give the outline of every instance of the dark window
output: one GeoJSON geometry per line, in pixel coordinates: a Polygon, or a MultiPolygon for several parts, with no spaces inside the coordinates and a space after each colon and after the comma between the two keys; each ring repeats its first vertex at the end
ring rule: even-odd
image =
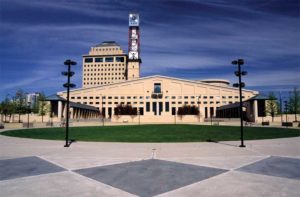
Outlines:
{"type": "Polygon", "coordinates": [[[71,97],[71,99],[75,99],[75,97],[71,97]]]}
{"type": "Polygon", "coordinates": [[[77,99],[81,99],[81,97],[77,97],[77,99]]]}
{"type": "Polygon", "coordinates": [[[172,115],[176,115],[176,107],[172,107],[172,115]]]}
{"type": "Polygon", "coordinates": [[[159,83],[154,83],[154,93],[161,93],[161,84],[159,83]]]}
{"type": "Polygon", "coordinates": [[[152,104],[152,109],[154,113],[154,115],[157,115],[157,104],[158,103],[154,102],[152,104]]]}
{"type": "Polygon", "coordinates": [[[95,58],[95,62],[103,62],[103,58],[95,58]]]}
{"type": "Polygon", "coordinates": [[[163,102],[159,102],[159,114],[160,116],[163,109],[163,102]]]}
{"type": "Polygon", "coordinates": [[[169,102],[165,102],[165,111],[168,112],[169,112],[169,102]]]}
{"type": "Polygon", "coordinates": [[[214,107],[210,107],[210,117],[213,117],[214,115],[214,107]]]}
{"type": "Polygon", "coordinates": [[[104,59],[106,60],[104,61],[109,62],[113,62],[113,57],[108,57],[104,59]]]}
{"type": "Polygon", "coordinates": [[[124,62],[124,57],[116,57],[116,62],[124,62]]]}
{"type": "Polygon", "coordinates": [[[144,108],[143,107],[139,107],[139,113],[140,115],[144,115],[144,108]]]}
{"type": "Polygon", "coordinates": [[[85,58],[85,63],[89,63],[93,62],[93,58],[85,58]]]}
{"type": "Polygon", "coordinates": [[[112,114],[112,108],[110,107],[109,106],[108,111],[109,118],[111,118],[112,114]]]}
{"type": "Polygon", "coordinates": [[[146,102],[146,112],[150,112],[150,102],[146,102]]]}

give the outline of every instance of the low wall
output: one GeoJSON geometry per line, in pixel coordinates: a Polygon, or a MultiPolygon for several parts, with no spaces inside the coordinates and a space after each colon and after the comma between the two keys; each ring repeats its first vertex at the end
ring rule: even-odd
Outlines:
{"type": "Polygon", "coordinates": [[[176,116],[149,116],[145,115],[141,116],[135,116],[124,115],[120,116],[113,116],[111,120],[112,122],[121,123],[176,123],[192,123],[203,122],[203,120],[201,117],[199,122],[199,117],[194,115],[176,116]]]}

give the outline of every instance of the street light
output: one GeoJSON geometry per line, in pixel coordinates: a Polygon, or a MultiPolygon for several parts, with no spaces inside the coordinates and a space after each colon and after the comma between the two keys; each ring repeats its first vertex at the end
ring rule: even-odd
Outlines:
{"type": "Polygon", "coordinates": [[[29,128],[29,115],[31,111],[31,102],[28,102],[27,105],[27,116],[28,114],[27,121],[27,128],[29,128]]]}
{"type": "Polygon", "coordinates": [[[67,88],[67,104],[66,111],[67,111],[66,118],[66,131],[65,142],[66,140],[64,147],[69,147],[69,96],[70,88],[73,88],[77,85],[70,83],[70,77],[72,77],[75,73],[71,71],[71,66],[78,64],[76,62],[69,59],[64,62],[64,65],[68,66],[68,71],[66,72],[62,72],[62,75],[67,76],[67,83],[63,84],[63,87],[67,88]]]}
{"type": "Polygon", "coordinates": [[[238,77],[239,81],[238,83],[233,84],[234,87],[238,87],[239,88],[240,106],[239,105],[241,127],[241,143],[240,147],[247,147],[244,144],[243,127],[243,111],[242,106],[243,108],[242,97],[242,88],[245,87],[245,83],[241,81],[241,77],[247,75],[247,71],[241,71],[241,65],[245,64],[243,59],[233,60],[232,63],[233,65],[237,65],[238,66],[238,70],[233,73],[238,77]]]}

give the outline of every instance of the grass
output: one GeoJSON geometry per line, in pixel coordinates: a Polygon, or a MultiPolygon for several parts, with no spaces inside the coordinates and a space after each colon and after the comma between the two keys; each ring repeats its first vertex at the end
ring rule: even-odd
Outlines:
{"type": "MultiPolygon", "coordinates": [[[[69,134],[69,138],[79,141],[90,141],[113,142],[198,142],[210,140],[219,141],[240,140],[240,128],[232,126],[215,126],[193,125],[131,125],[129,126],[114,126],[74,127],[70,128],[69,134]]],[[[294,129],[277,128],[255,127],[246,127],[244,133],[244,140],[264,139],[268,139],[300,136],[300,130],[294,129]]],[[[57,140],[64,140],[65,136],[65,128],[39,128],[37,129],[25,129],[1,132],[1,135],[26,138],[57,140]]]]}

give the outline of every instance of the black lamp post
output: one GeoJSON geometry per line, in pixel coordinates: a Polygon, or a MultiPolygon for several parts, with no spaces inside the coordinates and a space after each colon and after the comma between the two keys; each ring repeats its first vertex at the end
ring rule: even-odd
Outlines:
{"type": "Polygon", "coordinates": [[[247,147],[244,144],[243,127],[243,111],[242,94],[242,88],[245,87],[245,83],[241,81],[241,77],[248,74],[247,73],[246,71],[241,71],[241,65],[245,64],[243,59],[233,60],[232,63],[233,65],[237,65],[238,66],[238,70],[234,72],[237,77],[238,77],[239,81],[239,82],[232,85],[235,87],[239,87],[239,92],[240,104],[239,108],[240,113],[241,131],[241,143],[240,147],[247,147]]]}
{"type": "Polygon", "coordinates": [[[72,77],[75,73],[71,71],[71,66],[77,64],[76,62],[68,59],[64,63],[64,65],[68,66],[68,71],[66,72],[62,72],[62,75],[67,76],[67,83],[63,84],[63,87],[67,88],[67,101],[66,112],[67,110],[66,119],[66,130],[65,143],[64,147],[69,147],[69,96],[70,88],[74,88],[75,86],[75,84],[70,83],[70,77],[72,77]]]}

